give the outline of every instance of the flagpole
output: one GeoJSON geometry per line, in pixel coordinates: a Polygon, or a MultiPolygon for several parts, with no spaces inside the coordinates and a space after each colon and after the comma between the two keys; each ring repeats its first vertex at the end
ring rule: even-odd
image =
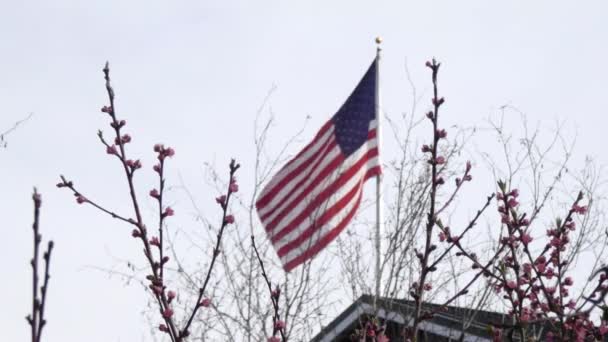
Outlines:
{"type": "MultiPolygon", "coordinates": [[[[374,311],[377,315],[378,309],[377,301],[380,297],[381,277],[380,271],[381,259],[381,226],[383,221],[382,198],[382,173],[379,173],[376,177],[376,220],[375,243],[375,255],[376,259],[375,272],[375,294],[373,302],[374,311]]],[[[375,94],[375,107],[376,127],[378,148],[380,151],[382,144],[382,140],[380,118],[381,114],[380,105],[380,57],[382,38],[378,36],[375,40],[377,45],[375,67],[376,67],[375,94]]],[[[380,165],[381,165],[380,152],[378,155],[380,165]]]]}

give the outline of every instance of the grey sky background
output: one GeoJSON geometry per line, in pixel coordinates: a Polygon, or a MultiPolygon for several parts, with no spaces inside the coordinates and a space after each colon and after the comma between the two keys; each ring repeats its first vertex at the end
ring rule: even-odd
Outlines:
{"type": "MultiPolygon", "coordinates": [[[[213,204],[214,192],[203,181],[203,162],[211,162],[223,168],[232,156],[243,162],[239,180],[245,197],[251,189],[252,176],[246,172],[253,159],[253,117],[271,86],[278,86],[270,101],[276,120],[271,140],[277,150],[311,116],[302,140],[289,150],[294,154],[343,102],[375,55],[374,36],[384,37],[381,79],[384,110],[395,115],[410,109],[411,101],[405,70],[406,60],[419,93],[429,94],[429,77],[423,62],[434,55],[442,62],[441,91],[448,98],[442,118],[445,126],[472,126],[480,123],[504,104],[516,105],[533,121],[549,126],[557,120],[566,121],[569,132],[577,132],[578,161],[588,154],[605,165],[606,108],[608,5],[605,1],[436,1],[416,2],[394,1],[105,1],[4,1],[0,3],[0,98],[1,102],[0,131],[32,112],[33,118],[8,137],[8,148],[0,151],[0,170],[2,259],[0,326],[0,341],[24,341],[30,333],[24,318],[30,310],[31,190],[36,185],[43,195],[42,233],[56,242],[45,332],[45,341],[147,341],[143,316],[146,296],[137,285],[126,286],[123,282],[89,266],[112,268],[118,259],[140,261],[140,246],[129,236],[129,228],[76,203],[68,192],[54,188],[60,174],[64,174],[92,197],[117,209],[128,205],[124,182],[115,162],[107,157],[95,134],[98,128],[108,129],[107,120],[98,110],[107,103],[101,70],[106,59],[111,62],[119,115],[127,120],[127,130],[133,136],[130,152],[142,158],[145,172],[138,181],[144,191],[154,186],[152,144],[163,141],[178,151],[170,165],[169,182],[178,186],[180,173],[207,216],[219,215],[213,204]]],[[[192,224],[191,208],[182,194],[173,190],[176,213],[186,216],[178,224],[192,224]]],[[[492,183],[479,185],[480,191],[493,192],[492,183]]],[[[153,217],[152,202],[147,202],[148,217],[153,217]]],[[[390,157],[390,148],[381,153],[390,157]]],[[[192,258],[206,257],[193,253],[192,258]]]]}

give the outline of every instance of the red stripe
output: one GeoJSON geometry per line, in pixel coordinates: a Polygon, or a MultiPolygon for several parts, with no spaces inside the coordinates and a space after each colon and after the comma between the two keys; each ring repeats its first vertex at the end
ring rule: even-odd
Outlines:
{"type": "Polygon", "coordinates": [[[342,221],[332,230],[322,238],[320,240],[316,241],[315,245],[310,248],[300,255],[293,259],[283,266],[287,273],[297,266],[316,255],[320,251],[324,248],[339,235],[342,230],[343,230],[353,217],[360,204],[361,196],[359,196],[355,205],[352,209],[342,221]]]}
{"type": "MultiPolygon", "coordinates": [[[[317,153],[316,153],[307,160],[303,162],[297,167],[286,175],[273,187],[259,199],[258,199],[255,207],[259,209],[268,205],[280,190],[286,186],[290,181],[301,173],[314,168],[318,165],[325,155],[335,147],[336,142],[332,135],[324,144],[317,153]]],[[[280,174],[282,170],[286,169],[291,162],[280,170],[278,174],[280,174]]],[[[293,162],[296,159],[292,159],[293,162]]]]}
{"type": "Polygon", "coordinates": [[[353,188],[329,208],[309,227],[299,236],[280,248],[277,252],[278,256],[282,257],[288,253],[293,249],[297,247],[307,240],[324,225],[328,222],[335,216],[343,210],[350,201],[352,199],[356,196],[360,196],[361,192],[361,187],[363,179],[353,187],[353,188]]]}
{"type": "MultiPolygon", "coordinates": [[[[292,189],[292,192],[288,193],[280,202],[276,204],[269,210],[267,212],[260,216],[260,220],[263,222],[277,210],[281,209],[281,205],[290,200],[295,190],[306,186],[307,188],[314,187],[315,182],[319,181],[326,177],[339,164],[343,162],[344,158],[342,154],[338,152],[338,155],[326,165],[314,179],[305,176],[296,183],[292,189]]],[[[308,169],[303,171],[312,174],[326,158],[332,149],[336,148],[336,142],[332,139],[332,143],[325,148],[329,151],[324,151],[318,155],[318,159],[312,164],[308,164],[308,169]]],[[[277,188],[275,193],[278,193],[282,188],[277,188]]],[[[299,197],[306,192],[301,192],[299,197]]],[[[259,210],[264,207],[258,207],[259,210]]],[[[288,181],[292,180],[291,177],[288,181]]]]}
{"type": "MultiPolygon", "coordinates": [[[[358,172],[365,164],[370,159],[378,155],[378,149],[376,148],[370,150],[353,165],[343,173],[331,185],[327,187],[317,196],[313,200],[306,208],[302,211],[284,228],[272,237],[271,241],[274,243],[293,230],[320,205],[324,202],[358,172]]],[[[309,193],[316,184],[316,181],[307,189],[298,196],[298,200],[291,203],[277,218],[267,225],[266,229],[269,231],[275,228],[282,218],[290,212],[309,193]]]]}

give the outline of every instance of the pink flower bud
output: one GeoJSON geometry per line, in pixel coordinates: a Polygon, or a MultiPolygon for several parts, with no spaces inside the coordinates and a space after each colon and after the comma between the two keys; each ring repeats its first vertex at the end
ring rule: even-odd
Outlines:
{"type": "Polygon", "coordinates": [[[438,106],[442,105],[445,101],[443,97],[438,99],[434,98],[433,99],[432,101],[433,105],[438,106]]]}
{"type": "Polygon", "coordinates": [[[164,256],[161,261],[163,265],[164,264],[167,263],[170,259],[168,256],[164,256]]]}
{"type": "Polygon", "coordinates": [[[160,198],[160,194],[157,189],[152,189],[149,194],[152,197],[158,199],[160,198]]]}
{"type": "Polygon", "coordinates": [[[153,166],[153,170],[158,173],[160,174],[161,172],[161,168],[160,164],[157,164],[153,166]]]}
{"type": "Polygon", "coordinates": [[[165,324],[160,324],[159,326],[159,330],[162,332],[168,333],[169,331],[169,330],[165,324]]]}
{"type": "Polygon", "coordinates": [[[171,318],[174,312],[173,311],[171,308],[166,308],[163,312],[162,314],[164,318],[167,318],[165,319],[171,318]]]}
{"type": "Polygon", "coordinates": [[[432,111],[428,111],[430,112],[427,112],[426,117],[431,120],[433,120],[434,116],[434,113],[432,111]]]}
{"type": "Polygon", "coordinates": [[[279,330],[284,329],[285,329],[286,326],[284,321],[280,320],[277,320],[275,323],[275,329],[279,330]]]}
{"type": "Polygon", "coordinates": [[[82,204],[87,202],[87,200],[84,196],[80,195],[78,195],[77,197],[76,195],[76,200],[78,204],[82,204]]]}
{"type": "Polygon", "coordinates": [[[425,144],[425,145],[422,146],[421,150],[423,153],[427,153],[432,151],[431,147],[430,146],[425,144]]]}
{"type": "Polygon", "coordinates": [[[153,237],[151,238],[149,243],[154,246],[160,247],[160,241],[158,237],[153,237]]]}
{"type": "Polygon", "coordinates": [[[113,155],[117,155],[118,154],[115,145],[111,145],[113,146],[108,146],[106,149],[107,154],[113,155]]]}
{"type": "Polygon", "coordinates": [[[155,144],[154,147],[154,152],[157,152],[158,153],[162,151],[163,149],[163,145],[161,144],[155,144]]]}
{"type": "Polygon", "coordinates": [[[564,280],[564,285],[570,286],[573,285],[573,281],[571,277],[566,277],[564,280]]]}
{"type": "Polygon", "coordinates": [[[171,207],[167,207],[164,212],[163,215],[165,217],[172,216],[174,215],[174,211],[171,207]]]}
{"type": "Polygon", "coordinates": [[[470,161],[467,161],[466,164],[466,172],[468,173],[471,169],[472,166],[470,161]]]}
{"type": "Polygon", "coordinates": [[[208,298],[204,298],[199,304],[200,306],[205,307],[209,307],[211,304],[211,300],[208,298]]]}
{"type": "Polygon", "coordinates": [[[520,237],[521,242],[525,245],[527,246],[533,239],[529,234],[525,233],[520,237]]]}
{"type": "Polygon", "coordinates": [[[109,115],[112,111],[112,107],[110,106],[104,106],[101,108],[101,112],[108,113],[109,115]]]}
{"type": "Polygon", "coordinates": [[[470,174],[466,174],[463,178],[463,181],[470,181],[472,180],[472,176],[470,174]]]}
{"type": "Polygon", "coordinates": [[[174,149],[169,147],[165,150],[165,154],[167,157],[171,157],[174,156],[175,152],[174,149]]]}
{"type": "Polygon", "coordinates": [[[224,195],[222,195],[218,197],[217,196],[216,201],[217,203],[223,206],[224,205],[225,205],[226,200],[226,196],[224,195]]]}
{"type": "Polygon", "coordinates": [[[170,290],[170,291],[167,292],[167,296],[169,301],[171,301],[176,297],[176,293],[175,292],[170,290]]]}
{"type": "Polygon", "coordinates": [[[133,236],[131,237],[137,238],[141,237],[141,234],[139,230],[135,229],[133,229],[131,235],[133,236]]]}
{"type": "Polygon", "coordinates": [[[508,195],[515,197],[518,197],[519,196],[519,192],[518,189],[513,189],[508,195]]]}
{"type": "Polygon", "coordinates": [[[426,61],[425,65],[430,68],[434,67],[433,66],[431,62],[430,61],[426,61]]]}
{"type": "Polygon", "coordinates": [[[586,214],[587,210],[587,206],[580,206],[576,204],[574,205],[573,205],[572,209],[575,213],[583,215],[586,214]]]}
{"type": "Polygon", "coordinates": [[[234,216],[230,214],[231,215],[226,215],[225,220],[225,224],[230,224],[234,223],[234,216]]]}
{"type": "Polygon", "coordinates": [[[438,235],[440,242],[444,242],[446,239],[446,234],[442,232],[441,231],[438,235]]]}
{"type": "Polygon", "coordinates": [[[442,156],[437,156],[435,160],[435,163],[439,165],[444,164],[445,162],[445,158],[442,156]]]}
{"type": "Polygon", "coordinates": [[[515,289],[517,287],[517,283],[515,281],[511,280],[506,283],[506,289],[511,290],[515,289]]]}
{"type": "Polygon", "coordinates": [[[238,184],[234,181],[229,185],[229,191],[233,193],[238,192],[239,186],[238,188],[238,184]]]}
{"type": "Polygon", "coordinates": [[[281,339],[280,338],[276,336],[271,336],[273,337],[269,337],[267,341],[270,342],[281,342],[281,339]]]}
{"type": "Polygon", "coordinates": [[[436,131],[436,135],[440,138],[444,138],[447,137],[447,131],[445,129],[441,129],[436,131]]]}

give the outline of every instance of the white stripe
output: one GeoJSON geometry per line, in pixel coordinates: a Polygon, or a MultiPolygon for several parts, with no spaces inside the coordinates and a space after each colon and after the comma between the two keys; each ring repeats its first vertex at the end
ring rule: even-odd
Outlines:
{"type": "MultiPolygon", "coordinates": [[[[306,208],[312,199],[316,198],[326,187],[330,185],[341,175],[342,171],[347,170],[365,155],[368,151],[377,147],[377,142],[375,139],[369,141],[354,152],[339,165],[337,170],[331,173],[321,181],[314,185],[314,188],[293,208],[278,222],[272,230],[272,236],[288,224],[295,216],[306,208]]],[[[306,188],[317,176],[324,168],[324,166],[318,168],[310,175],[305,184],[289,194],[288,199],[293,199],[303,192],[306,188]]],[[[275,210],[271,215],[262,221],[265,227],[270,223],[282,212],[283,208],[291,204],[291,201],[285,200],[280,205],[279,210],[275,210]]],[[[341,153],[338,145],[330,153],[341,153]]],[[[329,163],[333,158],[326,160],[329,163]]]]}
{"type": "MultiPolygon", "coordinates": [[[[303,162],[308,162],[310,158],[316,155],[329,139],[333,139],[334,126],[332,124],[327,130],[324,135],[315,141],[313,146],[306,152],[293,161],[290,165],[286,165],[286,167],[282,168],[269,182],[265,187],[258,198],[262,198],[276,186],[281,180],[287,176],[293,171],[299,167],[303,162]]],[[[260,216],[265,213],[261,212],[273,202],[271,202],[259,210],[260,216]]],[[[294,182],[293,179],[290,183],[294,182]]],[[[305,174],[307,172],[301,172],[305,174]]]]}
{"type": "MultiPolygon", "coordinates": [[[[377,165],[378,158],[375,157],[371,159],[356,172],[345,184],[338,189],[335,194],[331,196],[318,207],[314,209],[320,209],[304,218],[304,220],[298,224],[296,228],[284,236],[273,244],[274,247],[277,251],[292,241],[296,239],[312,226],[315,221],[337,202],[339,201],[362,181],[367,171],[377,165]]],[[[290,223],[297,216],[305,209],[291,211],[287,217],[288,219],[285,223],[279,226],[271,232],[269,232],[269,236],[271,239],[290,223]]],[[[316,195],[307,198],[308,201],[302,201],[306,206],[310,201],[315,199],[316,195]]]]}

